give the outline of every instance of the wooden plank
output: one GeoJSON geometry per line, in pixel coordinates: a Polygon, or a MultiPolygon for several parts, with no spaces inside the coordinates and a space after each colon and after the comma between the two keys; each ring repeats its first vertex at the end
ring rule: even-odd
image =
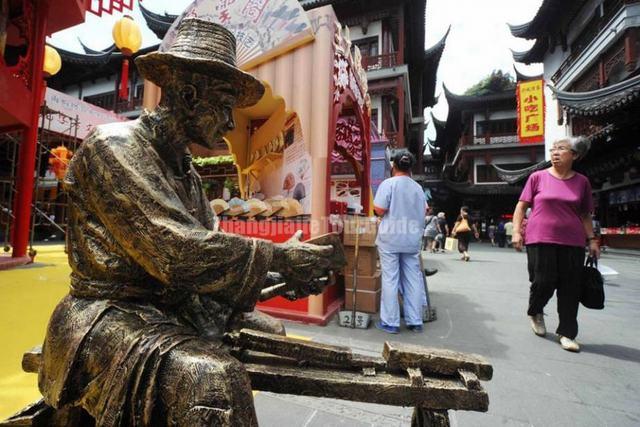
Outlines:
{"type": "Polygon", "coordinates": [[[481,390],[481,385],[478,378],[476,374],[470,371],[464,370],[458,370],[458,375],[463,384],[470,390],[481,390]]]}
{"type": "Polygon", "coordinates": [[[368,356],[355,353],[356,354],[352,354],[351,366],[358,368],[368,368],[366,367],[374,368],[378,370],[386,370],[386,362],[383,357],[377,356],[368,356]]]}
{"type": "Polygon", "coordinates": [[[424,384],[424,379],[421,370],[418,368],[408,368],[407,371],[411,385],[414,387],[422,387],[424,384]]]}
{"type": "Polygon", "coordinates": [[[42,346],[36,346],[23,354],[22,363],[22,368],[24,372],[31,373],[38,373],[42,362],[42,346]]]}
{"type": "Polygon", "coordinates": [[[375,368],[369,367],[364,367],[366,368],[362,368],[362,374],[365,376],[374,376],[376,375],[376,371],[375,368]]]}
{"type": "Polygon", "coordinates": [[[414,406],[437,410],[446,410],[450,409],[479,411],[484,412],[488,410],[488,397],[486,392],[469,390],[456,378],[434,378],[424,377],[423,387],[413,387],[405,375],[379,373],[375,376],[365,376],[360,373],[350,372],[334,372],[321,369],[306,369],[250,364],[246,364],[245,368],[249,375],[253,389],[278,393],[334,398],[362,402],[402,406],[414,406]]]}
{"type": "Polygon", "coordinates": [[[388,370],[404,371],[408,368],[419,368],[424,372],[456,376],[459,369],[467,370],[476,374],[479,379],[484,380],[491,380],[493,372],[492,365],[482,356],[475,354],[462,353],[444,349],[431,348],[408,344],[385,342],[383,352],[383,356],[387,363],[388,370]]]}
{"type": "Polygon", "coordinates": [[[247,350],[242,350],[238,352],[232,351],[232,355],[240,361],[244,363],[248,363],[269,365],[282,366],[298,366],[301,364],[295,359],[286,357],[278,356],[272,354],[247,350]]]}
{"type": "Polygon", "coordinates": [[[238,340],[236,345],[243,349],[273,354],[279,356],[291,358],[300,361],[310,361],[327,363],[333,365],[349,364],[352,359],[352,353],[350,348],[342,346],[335,346],[297,339],[279,335],[271,334],[249,329],[242,329],[239,334],[238,340]]]}

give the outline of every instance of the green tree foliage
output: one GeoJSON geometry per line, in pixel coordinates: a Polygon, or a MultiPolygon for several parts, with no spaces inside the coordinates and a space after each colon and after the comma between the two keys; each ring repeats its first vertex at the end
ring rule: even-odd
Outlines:
{"type": "Polygon", "coordinates": [[[465,93],[465,95],[478,96],[501,92],[508,90],[515,90],[516,84],[514,77],[509,72],[505,73],[501,70],[494,70],[490,74],[468,89],[465,93]]]}
{"type": "Polygon", "coordinates": [[[212,165],[228,164],[232,164],[234,161],[232,155],[218,155],[220,156],[206,157],[197,157],[193,158],[193,162],[196,166],[201,167],[212,165]]]}

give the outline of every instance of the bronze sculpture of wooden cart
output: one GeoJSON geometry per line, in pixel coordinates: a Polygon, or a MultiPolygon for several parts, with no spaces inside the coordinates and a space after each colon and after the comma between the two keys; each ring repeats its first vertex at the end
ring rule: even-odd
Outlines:
{"type": "MultiPolygon", "coordinates": [[[[479,380],[490,380],[493,373],[492,366],[481,356],[406,344],[385,342],[382,355],[374,357],[354,353],[347,347],[322,344],[246,329],[238,333],[228,334],[226,340],[232,354],[243,362],[254,390],[309,396],[334,398],[361,402],[414,407],[412,426],[449,426],[448,409],[487,412],[489,401],[488,397],[479,380]]],[[[59,425],[69,420],[69,425],[82,425],[82,415],[57,412],[40,401],[0,424],[1,427],[34,425],[59,425]]],[[[27,372],[37,372],[40,364],[40,348],[35,348],[23,356],[23,369],[27,372]]]]}

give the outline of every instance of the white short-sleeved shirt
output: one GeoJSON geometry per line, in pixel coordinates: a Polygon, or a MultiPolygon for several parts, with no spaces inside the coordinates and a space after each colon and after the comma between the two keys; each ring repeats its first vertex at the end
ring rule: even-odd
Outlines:
{"type": "Polygon", "coordinates": [[[411,253],[420,251],[424,225],[424,217],[427,204],[425,196],[421,186],[408,176],[396,176],[383,181],[378,188],[374,201],[375,206],[387,210],[380,224],[376,241],[376,245],[382,250],[389,252],[411,253]]]}

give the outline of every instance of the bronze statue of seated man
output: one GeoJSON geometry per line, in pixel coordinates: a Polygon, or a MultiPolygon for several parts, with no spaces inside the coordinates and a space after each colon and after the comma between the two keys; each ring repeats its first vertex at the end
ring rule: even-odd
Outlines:
{"type": "Polygon", "coordinates": [[[229,355],[222,342],[223,333],[246,327],[284,335],[283,324],[254,310],[268,271],[280,272],[287,280],[300,283],[325,275],[329,269],[337,267],[331,258],[334,248],[291,241],[283,245],[214,231],[214,215],[202,190],[201,180],[190,161],[189,143],[210,147],[235,126],[231,110],[257,103],[265,90],[258,80],[235,67],[235,37],[224,27],[197,19],[183,19],[170,50],[141,56],[135,61],[142,76],[163,88],[159,107],[131,122],[100,126],[85,140],[70,164],[65,183],[71,202],[68,241],[69,262],[72,268],[70,293],[60,303],[51,318],[45,341],[38,384],[47,404],[55,408],[80,407],[93,417],[98,426],[176,425],[257,426],[249,379],[241,363],[229,355]]]}

